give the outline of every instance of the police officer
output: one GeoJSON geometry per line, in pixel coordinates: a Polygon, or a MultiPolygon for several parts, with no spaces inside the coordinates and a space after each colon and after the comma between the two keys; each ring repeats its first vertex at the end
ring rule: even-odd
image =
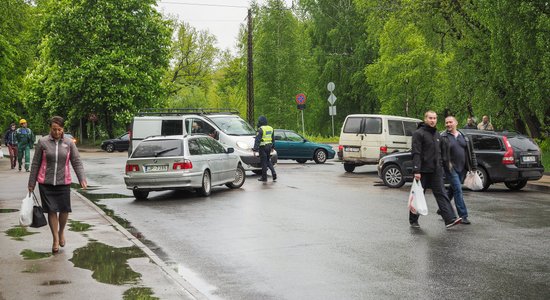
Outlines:
{"type": "Polygon", "coordinates": [[[18,162],[19,166],[18,168],[20,172],[22,169],[22,165],[23,155],[25,158],[25,170],[29,173],[30,163],[30,149],[32,149],[34,144],[34,135],[31,130],[27,126],[27,122],[24,118],[19,121],[21,127],[16,130],[16,137],[18,149],[18,162]]]}
{"type": "Polygon", "coordinates": [[[272,127],[267,124],[267,118],[264,116],[260,116],[258,120],[258,127],[253,150],[255,152],[259,152],[260,159],[262,168],[262,175],[258,180],[263,182],[267,181],[267,167],[271,170],[273,181],[276,181],[277,175],[274,168],[270,158],[270,154],[273,147],[273,141],[274,131],[272,127]]]}

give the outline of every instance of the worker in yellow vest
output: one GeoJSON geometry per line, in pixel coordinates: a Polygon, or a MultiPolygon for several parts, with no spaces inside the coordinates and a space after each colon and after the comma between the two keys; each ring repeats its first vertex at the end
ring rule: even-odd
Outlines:
{"type": "Polygon", "coordinates": [[[260,160],[262,168],[262,175],[258,180],[263,182],[267,181],[267,168],[270,169],[272,176],[274,182],[278,178],[270,158],[271,151],[273,148],[274,130],[271,126],[267,125],[267,118],[264,116],[260,116],[258,120],[258,127],[254,147],[252,151],[259,152],[260,160]]]}

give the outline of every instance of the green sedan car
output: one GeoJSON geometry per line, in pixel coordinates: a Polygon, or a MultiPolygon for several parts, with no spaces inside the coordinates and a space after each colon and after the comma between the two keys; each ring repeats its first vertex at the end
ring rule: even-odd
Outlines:
{"type": "Polygon", "coordinates": [[[304,163],[308,160],[313,160],[319,164],[325,163],[327,159],[331,159],[335,157],[335,152],[330,145],[311,142],[295,132],[291,130],[279,129],[274,129],[274,144],[278,155],[278,159],[290,159],[295,160],[299,163],[304,163]]]}

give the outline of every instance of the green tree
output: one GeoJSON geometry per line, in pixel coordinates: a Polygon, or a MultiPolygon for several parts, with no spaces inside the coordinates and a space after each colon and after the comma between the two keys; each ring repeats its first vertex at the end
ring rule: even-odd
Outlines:
{"type": "Polygon", "coordinates": [[[153,107],[161,104],[162,91],[160,82],[167,66],[171,31],[169,24],[155,9],[156,0],[123,0],[109,1],[87,0],[53,0],[44,4],[45,21],[41,24],[42,36],[39,61],[29,76],[30,103],[38,115],[58,114],[66,116],[68,120],[74,124],[81,119],[86,120],[89,113],[95,113],[109,136],[113,138],[115,127],[127,124],[136,111],[144,107],[153,107]]]}

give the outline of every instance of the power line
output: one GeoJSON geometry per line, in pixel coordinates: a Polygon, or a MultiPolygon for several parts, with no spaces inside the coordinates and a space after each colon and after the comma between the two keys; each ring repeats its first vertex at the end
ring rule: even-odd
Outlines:
{"type": "Polygon", "coordinates": [[[169,4],[180,5],[199,6],[216,7],[235,8],[243,8],[248,9],[248,7],[246,6],[233,5],[217,4],[207,4],[195,3],[183,2],[179,2],[163,1],[162,4],[169,4]]]}

